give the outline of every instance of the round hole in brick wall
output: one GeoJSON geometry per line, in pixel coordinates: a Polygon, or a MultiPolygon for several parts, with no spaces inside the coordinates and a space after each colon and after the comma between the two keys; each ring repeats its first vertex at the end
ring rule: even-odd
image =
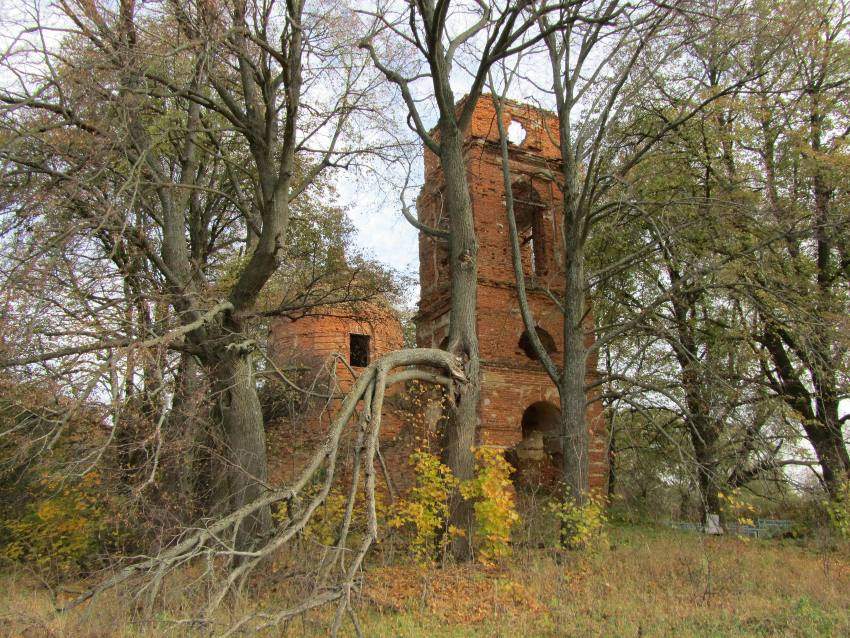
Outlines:
{"type": "Polygon", "coordinates": [[[508,141],[512,144],[518,146],[524,142],[527,134],[525,129],[521,123],[513,119],[509,124],[507,134],[508,141]]]}
{"type": "MultiPolygon", "coordinates": [[[[546,352],[551,354],[557,351],[557,348],[554,339],[549,332],[538,326],[534,328],[538,337],[546,352]]],[[[527,330],[524,330],[519,340],[518,345],[528,358],[535,360],[539,359],[532,343],[531,338],[527,330]]]]}

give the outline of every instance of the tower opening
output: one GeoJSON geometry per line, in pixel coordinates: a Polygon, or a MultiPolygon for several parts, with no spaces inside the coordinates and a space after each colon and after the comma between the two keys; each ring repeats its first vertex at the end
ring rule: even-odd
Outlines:
{"type": "Polygon", "coordinates": [[[523,125],[518,120],[511,120],[508,126],[507,132],[507,136],[509,143],[518,146],[524,142],[527,134],[523,125]]]}
{"type": "MultiPolygon", "coordinates": [[[[520,338],[518,344],[519,348],[524,352],[527,357],[533,360],[540,360],[531,340],[528,330],[524,330],[520,338]]],[[[536,325],[535,331],[546,352],[550,354],[558,351],[554,339],[548,331],[536,325]]]]}
{"type": "Polygon", "coordinates": [[[522,439],[515,449],[518,483],[529,486],[556,484],[562,459],[562,449],[559,429],[561,411],[553,404],[547,401],[539,401],[528,406],[524,412],[521,419],[522,439]]]}
{"type": "Polygon", "coordinates": [[[541,276],[546,274],[547,268],[548,250],[545,237],[544,214],[546,208],[536,190],[526,182],[521,182],[513,190],[514,207],[519,241],[521,258],[525,272],[533,276],[541,276]]]}
{"type": "Polygon", "coordinates": [[[352,367],[368,367],[370,360],[370,339],[369,335],[351,333],[349,336],[349,362],[352,367]]]}

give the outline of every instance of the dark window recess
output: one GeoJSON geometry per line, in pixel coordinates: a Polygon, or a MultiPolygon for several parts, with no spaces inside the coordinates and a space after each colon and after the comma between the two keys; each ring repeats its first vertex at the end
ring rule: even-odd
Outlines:
{"type": "Polygon", "coordinates": [[[546,274],[547,254],[548,247],[546,243],[545,232],[545,216],[546,208],[536,190],[527,183],[519,183],[514,192],[515,213],[522,261],[528,275],[541,276],[546,274]]]}
{"type": "MultiPolygon", "coordinates": [[[[550,354],[557,351],[554,339],[546,330],[538,326],[535,330],[546,352],[550,354]]],[[[532,360],[537,360],[538,358],[530,338],[528,331],[524,331],[521,336],[518,344],[520,349],[532,360]]]]}
{"type": "Polygon", "coordinates": [[[369,335],[355,334],[350,334],[350,365],[354,367],[365,367],[369,365],[370,339],[369,335]]]}

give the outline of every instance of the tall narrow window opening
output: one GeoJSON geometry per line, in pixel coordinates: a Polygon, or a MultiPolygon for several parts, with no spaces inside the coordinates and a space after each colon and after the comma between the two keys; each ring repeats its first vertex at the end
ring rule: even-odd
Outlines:
{"type": "Polygon", "coordinates": [[[349,362],[352,367],[368,367],[370,360],[370,335],[350,333],[350,343],[349,362]]]}
{"type": "Polygon", "coordinates": [[[519,183],[514,192],[514,204],[521,258],[524,270],[528,275],[539,276],[546,274],[546,253],[547,249],[544,238],[544,212],[545,208],[537,192],[529,185],[525,183],[519,183]]]}

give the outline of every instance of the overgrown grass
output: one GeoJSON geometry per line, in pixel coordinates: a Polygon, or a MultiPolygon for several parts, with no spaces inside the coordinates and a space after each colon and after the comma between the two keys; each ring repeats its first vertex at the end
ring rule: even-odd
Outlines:
{"type": "MultiPolygon", "coordinates": [[[[649,527],[624,527],[612,529],[610,546],[593,554],[555,553],[548,550],[519,550],[507,563],[495,568],[464,566],[429,569],[414,565],[371,566],[357,605],[364,635],[377,637],[558,636],[778,636],[789,637],[850,636],[850,552],[846,545],[829,545],[811,541],[764,541],[709,537],[649,527]]],[[[7,636],[103,637],[208,635],[172,620],[191,616],[197,602],[182,597],[176,584],[166,593],[164,607],[152,622],[134,621],[133,596],[113,592],[83,608],[62,616],[53,615],[50,591],[22,573],[4,575],[0,603],[0,634],[7,636]]],[[[232,611],[234,619],[260,602],[267,603],[293,596],[275,585],[274,573],[267,573],[232,611]]],[[[330,612],[322,612],[275,630],[251,635],[325,636],[330,612]]],[[[229,618],[222,614],[219,629],[227,626],[229,618]]]]}

